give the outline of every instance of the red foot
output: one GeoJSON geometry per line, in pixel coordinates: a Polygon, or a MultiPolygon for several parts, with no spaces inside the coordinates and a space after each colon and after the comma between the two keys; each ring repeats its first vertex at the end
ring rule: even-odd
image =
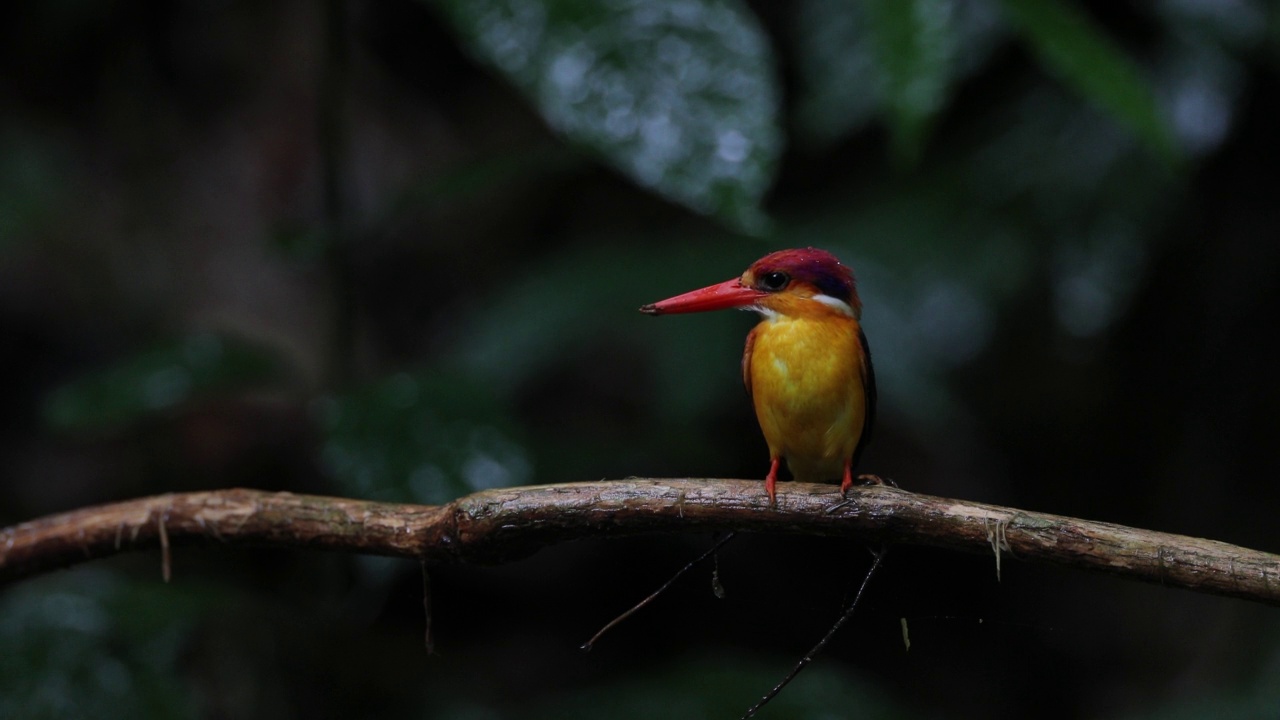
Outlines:
{"type": "Polygon", "coordinates": [[[770,469],[765,479],[765,487],[769,500],[770,506],[776,506],[776,489],[777,475],[780,463],[780,458],[771,458],[770,469]]]}
{"type": "Polygon", "coordinates": [[[851,487],[855,480],[864,485],[877,486],[881,486],[890,485],[894,487],[898,487],[897,483],[891,479],[882,477],[874,474],[861,474],[855,477],[852,475],[850,462],[846,461],[845,468],[840,490],[842,496],[847,496],[847,491],[851,487]]]}

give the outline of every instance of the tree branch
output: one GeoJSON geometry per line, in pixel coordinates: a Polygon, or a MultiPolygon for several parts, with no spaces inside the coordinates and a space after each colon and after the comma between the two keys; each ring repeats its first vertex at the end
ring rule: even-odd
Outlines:
{"type": "Polygon", "coordinates": [[[852,537],[870,542],[926,545],[974,553],[992,553],[998,568],[1002,556],[1105,573],[1208,593],[1280,605],[1280,556],[1213,541],[1015,509],[917,494],[889,487],[855,487],[844,504],[831,486],[788,483],[771,509],[758,481],[691,479],[634,479],[500,489],[476,493],[442,506],[409,505],[239,489],[166,495],[88,508],[34,520],[0,530],[0,583],[120,552],[203,541],[237,545],[309,548],[415,558],[431,563],[498,562],[530,554],[542,547],[575,538],[698,530],[729,530],[852,537]]]}

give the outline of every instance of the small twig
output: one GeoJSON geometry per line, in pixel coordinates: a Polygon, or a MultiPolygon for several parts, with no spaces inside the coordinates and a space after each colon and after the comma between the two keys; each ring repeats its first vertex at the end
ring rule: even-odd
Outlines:
{"type": "Polygon", "coordinates": [[[983,523],[987,530],[987,538],[991,545],[995,558],[995,566],[998,583],[1001,579],[1001,554],[1003,550],[1007,552],[1011,550],[1007,540],[1007,521],[996,520],[989,523],[983,523]]]}
{"type": "Polygon", "coordinates": [[[169,583],[171,579],[171,555],[169,538],[166,526],[166,512],[162,510],[157,515],[157,528],[162,555],[162,578],[165,583],[169,583]]]}
{"type": "Polygon", "coordinates": [[[887,545],[873,553],[874,559],[853,599],[843,613],[829,629],[822,639],[803,657],[797,663],[788,674],[742,716],[742,720],[746,720],[752,717],[798,675],[830,641],[836,633],[853,615],[863,594],[872,578],[879,568],[888,549],[887,545]]]}
{"type": "Polygon", "coordinates": [[[615,618],[604,626],[579,648],[585,651],[590,651],[598,640],[607,632],[649,604],[684,574],[693,567],[715,553],[721,547],[734,537],[736,533],[730,532],[708,550],[695,559],[688,563],[651,594],[631,608],[615,618]]]}

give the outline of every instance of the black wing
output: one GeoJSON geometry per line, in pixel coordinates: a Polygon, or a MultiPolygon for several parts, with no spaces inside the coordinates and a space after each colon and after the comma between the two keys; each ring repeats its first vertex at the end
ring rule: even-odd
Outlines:
{"type": "Polygon", "coordinates": [[[865,414],[862,432],[852,458],[851,467],[856,471],[861,454],[868,444],[871,437],[875,419],[877,397],[874,371],[870,349],[864,332],[859,327],[858,336],[862,351],[862,367],[865,414]]]}
{"type": "Polygon", "coordinates": [[[751,376],[751,362],[757,330],[760,326],[758,325],[749,332],[746,340],[742,362],[742,371],[744,384],[749,397],[753,396],[753,392],[751,376]]]}

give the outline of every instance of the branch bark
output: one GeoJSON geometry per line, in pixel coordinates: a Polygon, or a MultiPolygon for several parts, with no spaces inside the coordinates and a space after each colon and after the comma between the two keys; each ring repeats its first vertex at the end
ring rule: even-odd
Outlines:
{"type": "Polygon", "coordinates": [[[853,537],[872,543],[916,544],[993,555],[998,570],[1002,557],[1070,567],[1280,606],[1280,556],[1214,541],[1004,507],[917,494],[889,487],[854,488],[844,504],[830,486],[788,483],[775,508],[770,508],[757,480],[631,479],[625,480],[498,489],[472,494],[442,506],[410,505],[240,489],[165,495],[94,507],[41,518],[0,530],[0,583],[122,552],[164,546],[202,542],[255,546],[294,547],[415,558],[431,563],[495,563],[527,555],[547,545],[577,538],[700,530],[726,530],[853,537]]]}

